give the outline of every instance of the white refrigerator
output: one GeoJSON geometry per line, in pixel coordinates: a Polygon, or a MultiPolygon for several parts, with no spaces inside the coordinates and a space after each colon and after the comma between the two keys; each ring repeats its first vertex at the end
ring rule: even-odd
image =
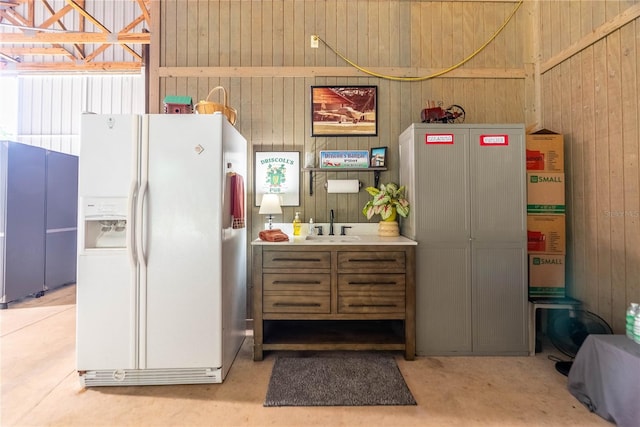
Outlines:
{"type": "Polygon", "coordinates": [[[77,369],[83,386],[102,386],[219,383],[224,380],[245,337],[246,307],[246,231],[243,214],[246,201],[247,141],[220,113],[210,115],[104,115],[86,114],[82,116],[79,168],[79,200],[77,284],[77,369]]]}

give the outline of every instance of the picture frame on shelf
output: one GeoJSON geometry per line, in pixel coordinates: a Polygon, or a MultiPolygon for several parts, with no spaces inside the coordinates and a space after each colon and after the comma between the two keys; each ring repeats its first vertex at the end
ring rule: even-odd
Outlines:
{"type": "Polygon", "coordinates": [[[267,151],[256,151],[254,168],[255,174],[255,207],[260,206],[263,195],[269,193],[274,193],[281,196],[281,206],[300,206],[300,151],[294,151],[271,152],[267,151]]]}
{"type": "Polygon", "coordinates": [[[320,150],[320,169],[338,169],[361,168],[368,168],[369,162],[369,150],[320,150]]]}
{"type": "Polygon", "coordinates": [[[311,86],[311,136],[377,136],[378,132],[377,117],[377,86],[367,85],[336,85],[332,86],[311,86]]]}
{"type": "Polygon", "coordinates": [[[375,147],[370,149],[370,167],[387,167],[386,161],[387,155],[387,147],[375,147]]]}

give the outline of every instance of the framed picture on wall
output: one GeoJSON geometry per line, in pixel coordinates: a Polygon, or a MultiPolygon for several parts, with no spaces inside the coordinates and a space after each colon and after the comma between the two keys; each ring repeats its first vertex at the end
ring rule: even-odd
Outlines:
{"type": "Polygon", "coordinates": [[[386,167],[387,147],[374,147],[376,148],[371,148],[370,153],[370,167],[386,167]]]}
{"type": "Polygon", "coordinates": [[[312,136],[377,136],[377,86],[312,86],[311,90],[312,136]]]}
{"type": "Polygon", "coordinates": [[[269,193],[274,193],[280,195],[281,206],[300,206],[300,200],[299,186],[300,182],[300,152],[296,151],[282,152],[268,152],[255,152],[255,192],[255,206],[260,206],[264,194],[269,193]]]}

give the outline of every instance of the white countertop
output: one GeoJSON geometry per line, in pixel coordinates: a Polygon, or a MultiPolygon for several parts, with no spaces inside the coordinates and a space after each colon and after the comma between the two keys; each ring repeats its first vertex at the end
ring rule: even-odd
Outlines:
{"type": "Polygon", "coordinates": [[[253,245],[308,245],[314,246],[323,245],[404,245],[417,245],[416,241],[407,238],[403,236],[393,237],[382,237],[375,235],[370,235],[348,236],[346,237],[357,237],[357,240],[347,240],[342,238],[345,236],[322,236],[324,240],[306,240],[306,236],[296,236],[288,235],[290,241],[282,242],[269,242],[256,239],[250,243],[253,245]]]}
{"type": "Polygon", "coordinates": [[[393,237],[381,237],[377,235],[378,223],[336,223],[334,226],[334,236],[328,236],[329,224],[325,223],[316,223],[315,226],[323,226],[323,236],[313,236],[314,240],[306,240],[309,228],[308,224],[302,223],[301,236],[293,236],[293,231],[292,224],[288,223],[273,223],[273,229],[279,229],[288,236],[289,241],[285,242],[273,242],[263,241],[258,238],[251,242],[252,245],[311,245],[315,246],[324,245],[417,245],[417,242],[408,238],[403,236],[393,237]],[[350,227],[346,230],[346,236],[339,235],[342,226],[350,227]]]}

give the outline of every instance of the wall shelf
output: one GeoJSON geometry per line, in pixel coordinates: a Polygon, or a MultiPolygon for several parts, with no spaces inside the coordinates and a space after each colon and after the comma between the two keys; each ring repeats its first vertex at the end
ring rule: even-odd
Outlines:
{"type": "Polygon", "coordinates": [[[380,172],[388,170],[388,167],[370,167],[368,168],[302,168],[301,170],[309,173],[310,180],[309,187],[309,194],[313,196],[313,186],[314,188],[313,173],[316,172],[374,172],[374,186],[378,189],[380,176],[380,172]]]}

